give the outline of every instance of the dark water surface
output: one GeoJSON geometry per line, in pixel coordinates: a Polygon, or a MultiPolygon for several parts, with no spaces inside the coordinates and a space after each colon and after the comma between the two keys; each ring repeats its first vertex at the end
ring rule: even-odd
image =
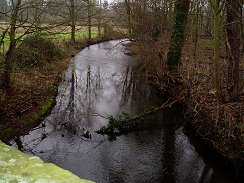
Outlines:
{"type": "Polygon", "coordinates": [[[107,120],[100,116],[117,115],[124,111],[133,114],[140,112],[151,106],[160,106],[165,99],[160,99],[144,82],[134,71],[135,64],[130,56],[124,54],[123,50],[124,48],[119,41],[110,41],[91,46],[85,49],[75,56],[63,78],[59,88],[59,93],[57,97],[57,104],[54,108],[49,116],[44,120],[40,126],[32,130],[29,135],[21,137],[22,144],[27,152],[38,156],[46,162],[52,162],[70,171],[83,178],[103,183],[116,183],[129,182],[142,183],[146,182],[155,183],[162,182],[169,183],[173,182],[188,183],[196,182],[203,183],[213,182],[214,183],[222,183],[232,182],[227,173],[219,167],[217,163],[200,148],[197,143],[192,144],[190,139],[183,132],[181,112],[177,107],[169,109],[157,114],[141,129],[123,136],[119,136],[116,140],[110,141],[107,136],[98,135],[94,131],[107,124],[107,120]],[[91,139],[87,139],[82,135],[88,131],[91,133],[91,139]]]}

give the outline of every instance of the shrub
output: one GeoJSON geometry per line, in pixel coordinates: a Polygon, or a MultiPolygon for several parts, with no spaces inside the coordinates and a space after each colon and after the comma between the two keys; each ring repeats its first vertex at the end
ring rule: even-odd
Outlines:
{"type": "Polygon", "coordinates": [[[49,62],[53,60],[60,59],[63,55],[63,54],[62,50],[57,47],[54,43],[46,38],[45,38],[38,34],[34,34],[25,38],[20,45],[16,49],[13,58],[13,62],[16,67],[21,68],[41,67],[43,65],[47,62],[49,62]]]}

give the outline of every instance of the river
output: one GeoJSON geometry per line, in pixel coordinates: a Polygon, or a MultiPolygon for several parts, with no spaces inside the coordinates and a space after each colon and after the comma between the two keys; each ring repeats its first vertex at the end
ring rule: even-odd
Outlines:
{"type": "Polygon", "coordinates": [[[65,169],[67,169],[80,177],[102,183],[120,183],[125,182],[142,183],[146,182],[155,183],[163,182],[168,183],[189,183],[193,182],[206,183],[210,182],[219,183],[224,183],[231,182],[231,178],[207,151],[194,139],[189,138],[184,132],[182,124],[184,120],[182,116],[180,107],[176,106],[158,113],[148,120],[145,125],[138,130],[130,132],[128,134],[119,136],[115,139],[111,139],[106,136],[99,135],[95,131],[107,124],[107,119],[103,118],[110,115],[117,116],[123,111],[132,114],[137,114],[147,109],[152,106],[160,106],[166,99],[159,97],[154,90],[148,86],[139,74],[137,65],[129,55],[124,54],[124,44],[128,42],[125,40],[114,40],[90,46],[83,50],[72,59],[69,67],[63,76],[62,81],[59,86],[58,95],[56,99],[57,103],[49,116],[45,118],[41,124],[26,135],[20,138],[26,152],[38,156],[46,162],[51,162],[65,169]]]}

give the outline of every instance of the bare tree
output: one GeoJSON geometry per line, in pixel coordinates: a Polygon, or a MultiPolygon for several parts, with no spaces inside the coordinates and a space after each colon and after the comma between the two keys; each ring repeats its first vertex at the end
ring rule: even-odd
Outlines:
{"type": "Polygon", "coordinates": [[[10,78],[12,70],[13,62],[12,58],[18,43],[25,35],[35,32],[40,31],[48,27],[41,27],[43,19],[41,18],[44,11],[44,1],[42,0],[37,1],[33,0],[14,0],[9,2],[8,11],[2,13],[5,18],[5,24],[6,24],[1,37],[1,44],[3,44],[5,38],[9,35],[9,46],[3,59],[3,66],[1,78],[1,83],[2,87],[6,88],[10,88],[10,78]],[[33,14],[28,12],[33,11],[33,14]]]}
{"type": "Polygon", "coordinates": [[[88,40],[90,43],[92,36],[92,15],[93,17],[92,13],[92,10],[94,5],[92,1],[93,0],[87,0],[87,11],[88,25],[88,40]]]}
{"type": "Polygon", "coordinates": [[[98,17],[98,34],[99,40],[101,37],[101,24],[102,16],[101,18],[102,14],[102,6],[101,8],[102,5],[101,0],[98,0],[98,10],[99,8],[98,12],[99,10],[98,17]]]}
{"type": "Polygon", "coordinates": [[[70,10],[70,17],[71,31],[71,41],[74,42],[75,42],[75,29],[76,25],[75,10],[75,0],[70,0],[71,7],[70,10]]]}
{"type": "Polygon", "coordinates": [[[9,47],[3,62],[3,66],[2,83],[2,87],[7,88],[11,87],[10,86],[10,77],[12,68],[11,58],[16,47],[16,26],[19,13],[21,5],[21,0],[17,0],[15,4],[13,6],[13,10],[11,14],[10,25],[10,30],[9,34],[10,38],[10,42],[9,47]]]}

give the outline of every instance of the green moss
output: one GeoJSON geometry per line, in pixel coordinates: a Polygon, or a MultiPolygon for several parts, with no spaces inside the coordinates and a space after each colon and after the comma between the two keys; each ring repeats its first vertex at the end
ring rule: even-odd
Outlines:
{"type": "Polygon", "coordinates": [[[37,157],[31,157],[23,153],[18,150],[13,148],[6,145],[0,141],[0,182],[9,182],[14,183],[23,182],[30,183],[34,182],[51,183],[64,183],[68,182],[77,183],[91,183],[91,181],[81,179],[75,175],[68,171],[58,167],[56,165],[49,163],[45,163],[37,157]]]}
{"type": "Polygon", "coordinates": [[[53,99],[51,99],[46,103],[41,106],[42,112],[43,115],[47,114],[53,106],[55,103],[55,99],[51,98],[53,99]]]}

